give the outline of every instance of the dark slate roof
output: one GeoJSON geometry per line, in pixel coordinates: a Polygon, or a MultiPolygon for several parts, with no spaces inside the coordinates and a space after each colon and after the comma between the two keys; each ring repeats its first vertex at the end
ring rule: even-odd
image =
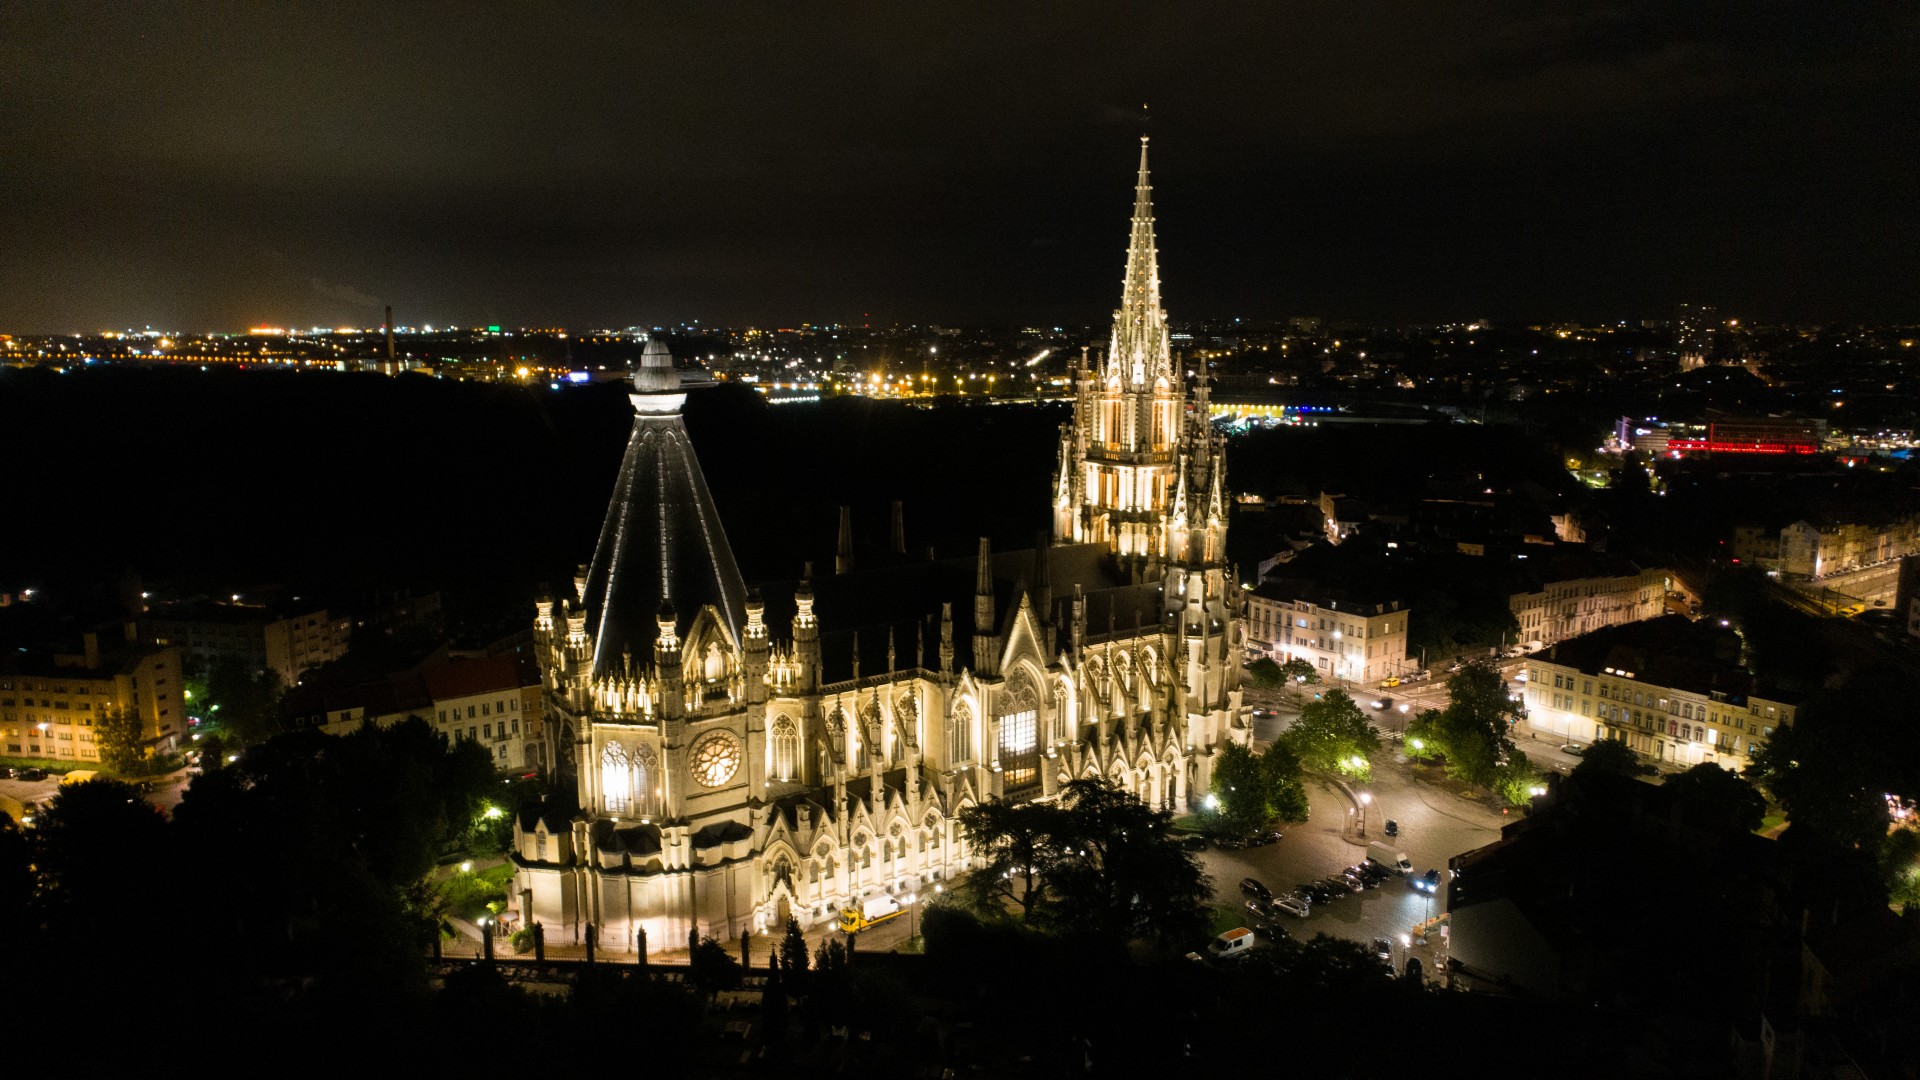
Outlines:
{"type": "Polygon", "coordinates": [[[585,596],[596,676],[620,667],[623,653],[631,653],[636,664],[649,664],[663,605],[671,605],[683,634],[704,605],[713,605],[736,642],[742,640],[746,590],[679,412],[638,414],[589,571],[585,596]]]}
{"type": "Polygon", "coordinates": [[[1738,636],[1706,619],[1696,623],[1678,614],[1600,629],[1553,645],[1547,655],[1554,662],[1571,666],[1590,674],[1604,674],[1607,668],[1631,673],[1636,681],[1699,693],[1718,693],[1742,703],[1750,693],[1759,693],[1773,700],[1796,701],[1797,696],[1756,684],[1755,677],[1739,664],[1740,646],[1738,636]]]}
{"type": "MultiPolygon", "coordinates": [[[[810,583],[821,632],[822,682],[832,684],[853,678],[852,660],[857,640],[862,678],[886,673],[889,630],[892,635],[895,671],[915,667],[917,639],[920,643],[920,667],[938,669],[941,604],[951,603],[956,667],[971,667],[975,592],[979,559],[977,553],[960,559],[907,562],[818,578],[810,583]]],[[[1103,545],[1075,544],[1044,547],[1052,599],[1050,620],[1060,628],[1069,625],[1074,584],[1080,584],[1087,599],[1087,639],[1096,642],[1107,637],[1109,626],[1121,637],[1159,621],[1160,583],[1132,586],[1117,578],[1103,545]]],[[[991,554],[996,632],[1006,627],[1021,595],[1033,593],[1036,574],[1035,549],[1017,549],[991,554]]],[[[765,620],[775,636],[786,639],[794,612],[796,581],[764,585],[765,620]]]]}
{"type": "Polygon", "coordinates": [[[694,833],[691,838],[692,847],[697,850],[715,847],[725,843],[746,839],[752,835],[752,830],[746,825],[737,821],[727,820],[716,824],[707,826],[694,833]]]}
{"type": "Polygon", "coordinates": [[[592,825],[596,846],[600,851],[642,857],[658,854],[661,850],[661,834],[658,826],[650,824],[634,824],[620,823],[606,819],[596,819],[592,825]]]}

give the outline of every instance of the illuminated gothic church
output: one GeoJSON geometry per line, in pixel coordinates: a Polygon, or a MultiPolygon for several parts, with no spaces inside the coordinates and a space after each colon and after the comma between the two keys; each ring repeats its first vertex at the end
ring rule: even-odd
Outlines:
{"type": "Polygon", "coordinates": [[[607,948],[627,947],[643,928],[650,949],[678,946],[691,930],[723,940],[779,928],[790,914],[808,927],[867,897],[913,893],[966,872],[971,858],[954,816],[977,800],[1050,798],[1068,778],[1105,777],[1153,805],[1183,810],[1206,791],[1221,745],[1249,738],[1239,685],[1244,632],[1226,571],[1223,444],[1208,427],[1204,379],[1192,391],[1173,361],[1160,293],[1144,138],[1122,300],[1103,360],[1080,366],[1074,420],[1063,428],[1053,492],[1054,538],[1033,551],[992,553],[983,539],[976,557],[847,572],[755,592],[744,586],[682,422],[680,381],[663,346],[651,345],[634,380],[635,424],[595,553],[567,597],[537,602],[536,636],[549,720],[569,746],[577,800],[517,822],[515,901],[522,917],[578,941],[590,925],[607,948]]]}

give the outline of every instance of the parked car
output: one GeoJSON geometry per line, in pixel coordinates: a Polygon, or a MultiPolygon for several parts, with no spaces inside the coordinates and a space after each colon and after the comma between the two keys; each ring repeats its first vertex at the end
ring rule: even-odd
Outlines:
{"type": "Polygon", "coordinates": [[[36,767],[28,767],[17,771],[16,778],[27,781],[45,781],[48,777],[48,773],[43,769],[36,767]]]}
{"type": "Polygon", "coordinates": [[[1430,869],[1422,875],[1411,879],[1411,883],[1414,889],[1428,895],[1436,895],[1440,881],[1440,871],[1436,869],[1430,869]]]}
{"type": "Polygon", "coordinates": [[[1240,837],[1222,836],[1214,840],[1215,846],[1221,850],[1239,850],[1245,847],[1244,839],[1240,837]]]}
{"type": "Polygon", "coordinates": [[[1375,863],[1368,861],[1357,865],[1354,869],[1366,880],[1376,886],[1392,875],[1388,870],[1375,863]]]}
{"type": "Polygon", "coordinates": [[[1342,874],[1359,889],[1370,889],[1377,888],[1381,882],[1380,878],[1368,873],[1364,865],[1358,865],[1347,868],[1342,874]]]}
{"type": "Polygon", "coordinates": [[[1316,882],[1330,892],[1331,898],[1337,898],[1355,891],[1342,875],[1331,875],[1316,882]]]}
{"type": "Polygon", "coordinates": [[[1298,885],[1296,890],[1297,894],[1314,904],[1324,904],[1335,898],[1335,894],[1321,883],[1315,882],[1298,885]]]}
{"type": "Polygon", "coordinates": [[[1288,940],[1292,935],[1280,924],[1270,919],[1266,919],[1256,923],[1252,928],[1257,938],[1263,938],[1270,941],[1288,940]]]}
{"type": "Polygon", "coordinates": [[[1243,908],[1251,921],[1257,922],[1267,919],[1270,913],[1267,905],[1258,899],[1247,899],[1243,904],[1243,908]]]}
{"type": "Polygon", "coordinates": [[[1279,831],[1265,831],[1251,834],[1241,839],[1243,846],[1248,847],[1266,846],[1279,841],[1283,837],[1279,831]]]}
{"type": "Polygon", "coordinates": [[[1386,689],[1396,687],[1400,685],[1402,680],[1396,676],[1391,676],[1383,680],[1379,684],[1382,689],[1386,689]]]}
{"type": "Polygon", "coordinates": [[[1392,964],[1392,947],[1389,939],[1382,937],[1371,938],[1369,949],[1373,956],[1391,968],[1392,964]]]}
{"type": "Polygon", "coordinates": [[[1270,903],[1274,897],[1271,890],[1258,880],[1250,877],[1241,881],[1240,890],[1245,897],[1256,900],[1263,904],[1270,903]]]}
{"type": "Polygon", "coordinates": [[[1569,743],[1561,747],[1562,752],[1572,756],[1578,757],[1583,755],[1585,751],[1585,746],[1575,743],[1569,743]]]}
{"type": "Polygon", "coordinates": [[[1228,931],[1218,936],[1207,948],[1208,955],[1216,959],[1222,959],[1246,955],[1255,941],[1252,929],[1245,927],[1240,927],[1228,931]]]}
{"type": "Polygon", "coordinates": [[[1298,893],[1291,893],[1276,899],[1272,905],[1272,910],[1278,912],[1284,912],[1300,918],[1306,918],[1310,912],[1311,899],[1298,893]]]}
{"type": "Polygon", "coordinates": [[[1209,845],[1207,839],[1204,835],[1196,834],[1191,834],[1182,837],[1179,842],[1182,849],[1189,851],[1205,851],[1209,845]]]}

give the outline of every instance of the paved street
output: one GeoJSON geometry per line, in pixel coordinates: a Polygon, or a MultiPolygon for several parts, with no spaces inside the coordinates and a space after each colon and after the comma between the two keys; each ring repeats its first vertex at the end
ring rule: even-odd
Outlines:
{"type": "MultiPolygon", "coordinates": [[[[1359,834],[1359,814],[1344,793],[1329,785],[1309,784],[1311,816],[1307,823],[1283,828],[1284,838],[1275,845],[1238,851],[1208,850],[1200,859],[1215,882],[1216,901],[1239,910],[1243,901],[1238,886],[1243,877],[1254,877],[1279,895],[1364,860],[1367,840],[1388,840],[1380,830],[1387,819],[1397,820],[1400,835],[1390,841],[1408,854],[1418,876],[1430,868],[1445,870],[1452,856],[1494,841],[1507,818],[1486,805],[1454,795],[1442,787],[1416,779],[1394,736],[1403,735],[1408,722],[1424,710],[1442,708],[1448,701],[1444,670],[1435,679],[1388,688],[1345,687],[1387,739],[1376,764],[1373,783],[1358,788],[1372,794],[1364,837],[1359,834]]],[[[1415,924],[1444,910],[1444,892],[1431,898],[1414,890],[1408,880],[1395,878],[1378,888],[1317,905],[1305,920],[1282,915],[1282,924],[1298,938],[1321,933],[1364,943],[1381,936],[1393,942],[1395,967],[1405,966],[1404,938],[1415,924]]],[[[1297,719],[1300,699],[1290,692],[1250,689],[1246,698],[1262,714],[1254,718],[1254,749],[1261,750],[1297,719]]],[[[1566,772],[1578,761],[1552,745],[1522,737],[1520,746],[1539,767],[1566,772]]],[[[1510,689],[1519,694],[1525,685],[1511,681],[1525,661],[1516,659],[1500,661],[1510,689]]],[[[1432,974],[1431,949],[1418,951],[1432,974]]]]}
{"type": "MultiPolygon", "coordinates": [[[[1216,901],[1237,909],[1243,904],[1238,882],[1251,876],[1279,894],[1364,860],[1366,840],[1386,840],[1380,830],[1387,817],[1399,821],[1400,835],[1390,841],[1408,854],[1417,875],[1432,867],[1444,870],[1451,856],[1497,839],[1502,815],[1414,779],[1405,764],[1388,760],[1376,767],[1375,781],[1364,789],[1373,794],[1365,838],[1357,834],[1357,818],[1345,796],[1332,786],[1309,785],[1312,814],[1307,823],[1283,827],[1284,838],[1274,845],[1237,851],[1208,850],[1199,857],[1215,884],[1216,901]]],[[[1395,878],[1378,888],[1315,906],[1307,919],[1280,916],[1289,932],[1300,938],[1320,933],[1363,942],[1382,936],[1394,942],[1396,968],[1405,962],[1401,939],[1416,923],[1443,910],[1444,894],[1431,899],[1415,891],[1406,879],[1395,878]]]]}
{"type": "MultiPolygon", "coordinates": [[[[50,774],[46,780],[30,781],[0,778],[0,795],[17,800],[25,807],[29,809],[50,799],[58,788],[60,774],[50,774]]],[[[154,789],[147,796],[148,800],[170,816],[179,804],[193,776],[183,768],[171,773],[150,778],[154,789]]]]}

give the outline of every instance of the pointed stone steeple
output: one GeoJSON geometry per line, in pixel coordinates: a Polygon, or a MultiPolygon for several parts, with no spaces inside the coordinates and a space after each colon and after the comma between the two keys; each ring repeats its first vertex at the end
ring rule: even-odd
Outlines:
{"type": "Polygon", "coordinates": [[[1107,363],[1107,380],[1118,378],[1129,387],[1143,387],[1160,378],[1173,379],[1166,315],[1160,305],[1160,292],[1148,163],[1148,139],[1143,135],[1121,307],[1115,314],[1115,323],[1107,363]]]}

